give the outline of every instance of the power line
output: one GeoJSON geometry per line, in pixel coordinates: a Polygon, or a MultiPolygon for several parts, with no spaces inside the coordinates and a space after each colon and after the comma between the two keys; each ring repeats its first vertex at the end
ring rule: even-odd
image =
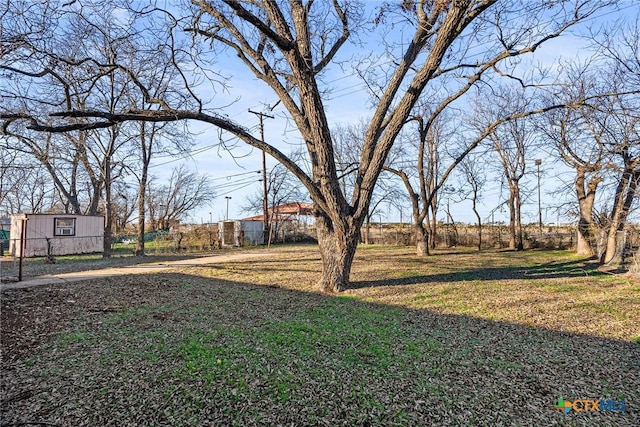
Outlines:
{"type": "Polygon", "coordinates": [[[172,163],[192,157],[195,155],[200,154],[204,152],[217,147],[221,145],[222,142],[210,145],[203,148],[188,152],[181,156],[178,156],[164,162],[150,165],[149,168],[153,168],[166,165],[172,163]]]}
{"type": "MultiPolygon", "coordinates": [[[[249,186],[250,185],[254,184],[256,182],[251,182],[251,183],[246,184],[242,186],[229,191],[225,193],[220,194],[219,196],[222,196],[230,194],[236,191],[240,190],[249,186]]],[[[257,182],[259,181],[255,181],[257,182]]]]}
{"type": "Polygon", "coordinates": [[[211,181],[221,180],[222,179],[226,179],[228,180],[230,178],[245,175],[252,174],[262,172],[259,170],[255,170],[257,171],[250,171],[236,174],[232,175],[224,176],[225,177],[212,178],[211,181]]]}
{"type": "Polygon", "coordinates": [[[228,188],[249,183],[261,182],[259,180],[253,179],[245,179],[243,180],[237,181],[216,185],[211,187],[212,190],[228,188]]]}

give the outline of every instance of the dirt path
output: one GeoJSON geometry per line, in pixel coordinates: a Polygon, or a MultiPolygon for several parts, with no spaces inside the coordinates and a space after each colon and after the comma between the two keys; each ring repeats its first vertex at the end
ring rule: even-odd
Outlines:
{"type": "Polygon", "coordinates": [[[198,266],[250,259],[263,257],[271,254],[267,252],[247,252],[238,254],[222,255],[196,258],[176,261],[171,261],[151,263],[146,263],[123,267],[114,267],[102,269],[40,276],[15,283],[0,283],[0,291],[29,288],[38,286],[74,282],[123,275],[131,275],[164,272],[169,271],[177,267],[198,266]]]}

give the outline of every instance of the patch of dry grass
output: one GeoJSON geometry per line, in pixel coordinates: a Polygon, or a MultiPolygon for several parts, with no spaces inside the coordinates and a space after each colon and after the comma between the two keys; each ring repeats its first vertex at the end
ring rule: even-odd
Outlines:
{"type": "Polygon", "coordinates": [[[133,425],[359,425],[363,426],[482,425],[568,425],[635,426],[640,424],[640,346],[631,340],[638,323],[638,284],[632,278],[598,273],[592,266],[564,252],[498,253],[476,254],[472,252],[439,253],[425,260],[412,255],[411,249],[370,247],[359,250],[353,272],[354,289],[332,298],[312,291],[320,269],[319,253],[312,246],[274,248],[272,257],[185,269],[174,273],[116,277],[93,282],[3,292],[2,305],[2,425],[44,424],[58,426],[133,425]],[[628,407],[622,413],[559,412],[553,408],[558,397],[568,399],[623,399],[628,407]],[[582,322],[590,323],[588,330],[580,329],[582,322]]]}
{"type": "MultiPolygon", "coordinates": [[[[499,320],[569,332],[583,333],[632,341],[640,336],[640,279],[631,275],[615,275],[597,270],[596,265],[567,251],[530,251],[526,252],[488,251],[479,253],[471,250],[437,251],[430,257],[417,257],[411,247],[362,246],[358,249],[351,276],[354,288],[344,292],[360,300],[415,309],[426,309],[440,313],[469,315],[490,320],[499,320]]],[[[314,246],[290,246],[273,249],[270,259],[234,262],[183,271],[193,274],[263,285],[275,285],[301,291],[312,291],[321,271],[321,263],[318,251],[314,246]]]]}

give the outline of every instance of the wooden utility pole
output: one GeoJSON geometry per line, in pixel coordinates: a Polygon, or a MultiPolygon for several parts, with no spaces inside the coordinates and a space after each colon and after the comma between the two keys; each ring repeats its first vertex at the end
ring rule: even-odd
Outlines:
{"type": "MultiPolygon", "coordinates": [[[[262,170],[263,192],[263,232],[265,243],[269,238],[269,232],[270,226],[269,222],[268,205],[268,194],[266,172],[266,155],[264,150],[262,150],[262,170]]],[[[257,115],[259,117],[259,121],[261,137],[261,141],[264,143],[264,126],[263,117],[274,119],[274,117],[264,113],[260,112],[256,112],[249,109],[248,111],[253,114],[257,115]]]]}

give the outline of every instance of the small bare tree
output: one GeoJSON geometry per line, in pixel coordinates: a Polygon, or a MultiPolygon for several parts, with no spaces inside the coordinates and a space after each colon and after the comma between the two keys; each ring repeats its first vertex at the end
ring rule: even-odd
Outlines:
{"type": "Polygon", "coordinates": [[[166,185],[155,186],[152,179],[147,186],[147,195],[148,211],[153,229],[167,229],[173,224],[185,219],[191,211],[213,201],[215,194],[211,187],[209,178],[207,175],[189,171],[184,164],[179,167],[173,169],[166,185]]]}
{"type": "Polygon", "coordinates": [[[137,232],[136,247],[133,254],[142,257],[145,253],[145,237],[147,210],[147,186],[149,182],[151,161],[156,154],[162,151],[178,155],[187,152],[191,145],[191,138],[188,132],[173,123],[161,123],[140,121],[135,123],[136,126],[129,126],[128,130],[132,144],[130,149],[132,153],[127,164],[127,171],[134,176],[138,184],[137,201],[137,232]]]}
{"type": "Polygon", "coordinates": [[[526,152],[532,141],[531,135],[523,120],[515,120],[504,125],[506,129],[497,131],[490,135],[490,139],[501,164],[508,187],[509,192],[508,205],[510,215],[509,222],[509,249],[524,250],[522,221],[521,216],[522,198],[520,181],[525,176],[526,164],[526,152]]]}
{"type": "Polygon", "coordinates": [[[487,177],[485,167],[487,166],[480,160],[479,156],[466,157],[460,164],[461,184],[461,194],[463,198],[471,201],[472,205],[472,210],[476,217],[478,229],[478,251],[482,251],[482,220],[478,208],[478,204],[481,198],[481,192],[487,181],[487,177]]]}
{"type": "MultiPolygon", "coordinates": [[[[412,208],[413,221],[416,241],[416,250],[418,255],[425,256],[430,254],[430,248],[435,248],[435,238],[437,223],[437,216],[439,197],[439,191],[449,175],[446,170],[441,171],[445,164],[441,157],[442,146],[451,138],[450,131],[445,131],[444,123],[447,119],[443,116],[430,116],[425,114],[413,117],[410,122],[417,124],[417,142],[415,150],[408,149],[409,156],[416,156],[417,164],[409,160],[409,167],[388,166],[386,170],[398,176],[402,181],[408,193],[412,208]]],[[[408,161],[403,158],[399,158],[397,163],[404,163],[408,161]]],[[[410,146],[414,144],[405,144],[410,146]]]]}
{"type": "Polygon", "coordinates": [[[137,193],[131,190],[128,184],[117,180],[112,189],[113,193],[112,208],[114,220],[113,222],[114,232],[119,233],[123,232],[132,221],[137,205],[137,193]]]}

